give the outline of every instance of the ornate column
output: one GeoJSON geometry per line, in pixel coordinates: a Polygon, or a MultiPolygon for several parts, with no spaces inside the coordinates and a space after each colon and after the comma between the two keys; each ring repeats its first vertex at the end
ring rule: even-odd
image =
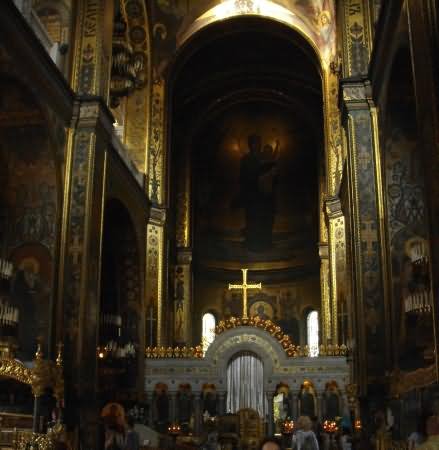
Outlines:
{"type": "Polygon", "coordinates": [[[338,304],[342,294],[343,279],[345,275],[344,271],[345,261],[345,245],[344,218],[339,197],[328,197],[325,202],[326,212],[328,218],[330,239],[329,252],[331,264],[331,268],[330,272],[331,276],[331,297],[331,343],[336,345],[340,343],[338,320],[339,310],[338,304]]]}
{"type": "MultiPolygon", "coordinates": [[[[178,161],[179,170],[177,179],[176,221],[177,265],[175,271],[175,279],[174,320],[174,340],[177,345],[192,345],[192,323],[191,319],[192,301],[192,261],[190,212],[191,208],[190,195],[191,178],[190,157],[189,153],[185,147],[178,161]]],[[[180,156],[176,154],[176,159],[180,156]]]]}
{"type": "Polygon", "coordinates": [[[384,272],[387,268],[386,263],[383,193],[381,174],[381,162],[377,139],[377,133],[374,107],[370,98],[370,85],[366,80],[346,79],[342,81],[344,123],[347,132],[348,152],[348,173],[350,188],[350,209],[353,263],[352,271],[354,280],[353,293],[356,303],[356,370],[363,394],[367,384],[381,380],[389,366],[389,338],[386,325],[389,319],[387,287],[384,272]]]}
{"type": "Polygon", "coordinates": [[[319,203],[320,207],[319,230],[319,242],[320,272],[321,300],[321,317],[322,331],[321,335],[322,339],[322,344],[326,345],[330,342],[332,334],[331,311],[330,280],[330,265],[328,245],[328,229],[325,214],[325,206],[324,201],[327,187],[322,166],[319,175],[319,203]]]}
{"type": "Polygon", "coordinates": [[[152,204],[149,221],[147,225],[147,267],[146,292],[148,292],[147,304],[152,305],[157,321],[157,345],[166,345],[164,330],[165,304],[164,280],[166,245],[165,227],[166,223],[166,160],[164,148],[164,125],[165,83],[163,79],[155,79],[152,85],[150,123],[148,154],[148,194],[152,204]]]}
{"type": "Polygon", "coordinates": [[[81,447],[95,449],[98,445],[98,435],[97,372],[96,349],[98,338],[103,207],[105,193],[107,152],[111,139],[113,119],[105,103],[108,98],[112,37],[113,3],[102,0],[82,0],[77,3],[76,41],[74,56],[72,87],[79,94],[68,140],[65,170],[59,277],[59,295],[63,300],[63,324],[58,328],[64,332],[66,379],[66,412],[73,412],[78,408],[79,422],[73,417],[67,420],[69,428],[81,429],[81,447]]]}
{"type": "Polygon", "coordinates": [[[62,237],[61,284],[61,294],[64,299],[63,316],[65,335],[67,386],[79,396],[79,400],[72,399],[72,405],[66,405],[66,409],[80,407],[80,425],[83,437],[88,439],[87,448],[95,448],[97,436],[97,426],[98,410],[94,412],[97,388],[97,370],[96,353],[99,319],[103,208],[105,194],[107,145],[106,139],[110,136],[112,124],[111,116],[104,104],[96,97],[78,102],[78,114],[75,137],[72,139],[68,154],[62,237]]]}
{"type": "Polygon", "coordinates": [[[321,321],[322,325],[322,344],[326,345],[331,342],[332,334],[332,322],[331,305],[329,271],[329,251],[327,242],[319,245],[320,267],[320,281],[321,287],[322,309],[322,317],[321,321]]]}
{"type": "Polygon", "coordinates": [[[192,274],[191,266],[192,256],[192,251],[187,248],[179,248],[177,251],[177,264],[174,275],[174,294],[174,344],[181,346],[191,346],[191,320],[192,274]]]}
{"type": "Polygon", "coordinates": [[[349,190],[349,223],[345,226],[349,227],[351,262],[352,284],[351,295],[355,302],[352,317],[356,332],[354,354],[354,380],[358,382],[362,395],[366,394],[367,385],[381,386],[384,390],[386,372],[390,365],[390,327],[386,327],[389,317],[388,288],[385,275],[388,269],[386,254],[383,190],[381,174],[381,159],[378,138],[377,113],[370,94],[370,83],[366,80],[372,43],[371,36],[371,24],[368,0],[345,0],[338,5],[343,31],[343,76],[340,95],[343,125],[346,134],[347,160],[347,174],[349,190]]]}
{"type": "Polygon", "coordinates": [[[164,230],[166,222],[166,209],[153,206],[150,211],[150,217],[147,226],[147,240],[146,245],[147,249],[146,270],[146,291],[148,296],[146,301],[148,306],[147,310],[152,311],[156,317],[151,319],[156,322],[157,335],[156,337],[157,345],[161,346],[165,344],[164,327],[164,306],[162,300],[164,296],[163,292],[165,243],[164,230]]]}
{"type": "Polygon", "coordinates": [[[79,0],[77,7],[75,38],[75,42],[72,85],[75,91],[81,95],[95,95],[100,96],[107,101],[109,94],[109,84],[112,47],[113,17],[113,1],[109,2],[104,0],[79,0]]]}

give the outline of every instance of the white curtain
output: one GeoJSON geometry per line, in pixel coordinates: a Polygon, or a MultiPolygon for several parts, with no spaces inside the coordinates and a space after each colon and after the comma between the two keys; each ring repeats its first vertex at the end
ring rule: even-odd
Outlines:
{"type": "Polygon", "coordinates": [[[228,364],[227,373],[227,412],[235,413],[243,408],[251,408],[257,411],[260,416],[264,418],[267,411],[267,407],[264,392],[263,367],[263,362],[254,354],[250,352],[242,352],[232,358],[228,364]]]}

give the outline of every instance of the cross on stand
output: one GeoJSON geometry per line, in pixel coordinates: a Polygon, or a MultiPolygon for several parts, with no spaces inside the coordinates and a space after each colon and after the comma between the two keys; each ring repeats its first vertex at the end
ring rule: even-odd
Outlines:
{"type": "Polygon", "coordinates": [[[261,283],[253,284],[247,284],[247,273],[248,269],[241,269],[243,275],[243,279],[242,284],[230,284],[229,282],[229,290],[234,289],[241,289],[243,293],[243,312],[242,316],[243,320],[248,318],[247,311],[247,290],[250,289],[262,289],[262,285],[261,283]]]}

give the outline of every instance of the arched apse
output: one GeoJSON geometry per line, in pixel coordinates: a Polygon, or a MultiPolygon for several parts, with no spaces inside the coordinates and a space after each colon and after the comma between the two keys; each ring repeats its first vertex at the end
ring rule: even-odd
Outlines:
{"type": "MultiPolygon", "coordinates": [[[[324,98],[319,108],[324,120],[323,131],[324,152],[322,159],[324,168],[321,200],[328,192],[335,196],[341,177],[341,169],[344,158],[341,145],[338,103],[338,72],[329,68],[338,68],[334,51],[322,52],[321,39],[326,40],[326,36],[331,36],[331,43],[335,43],[335,24],[332,1],[316,0],[305,5],[302,1],[289,0],[281,2],[245,2],[249,5],[250,11],[241,10],[238,14],[230,14],[222,19],[217,16],[192,32],[182,41],[181,36],[190,28],[195,20],[217,6],[219,2],[199,1],[177,2],[154,2],[151,6],[151,17],[154,24],[152,32],[152,41],[155,51],[152,57],[154,83],[152,87],[151,114],[151,126],[149,136],[148,164],[149,180],[148,191],[153,205],[166,207],[172,203],[169,180],[173,179],[169,150],[173,132],[172,117],[172,103],[173,79],[179,71],[179,66],[207,35],[218,38],[218,29],[224,26],[234,27],[240,20],[259,21],[261,30],[287,30],[303,43],[302,48],[313,61],[321,77],[319,85],[324,98]],[[261,13],[265,6],[270,4],[277,11],[281,8],[285,8],[302,21],[302,28],[270,15],[261,13]],[[263,8],[251,9],[257,4],[263,8]]],[[[163,222],[148,225],[148,237],[154,244],[146,265],[155,273],[148,281],[152,301],[157,304],[157,319],[160,341],[166,340],[163,328],[164,319],[173,309],[171,305],[165,305],[165,294],[170,288],[162,285],[167,270],[164,254],[166,235],[163,222]]],[[[321,242],[327,242],[326,224],[321,221],[321,242]]],[[[186,222],[189,218],[189,214],[179,211],[176,215],[182,215],[186,222]]],[[[232,2],[220,2],[228,6],[232,2]]],[[[325,45],[326,50],[333,45],[325,45]]],[[[329,272],[329,264],[324,269],[329,272]]],[[[237,67],[244,64],[238,61],[237,67]]],[[[325,290],[325,296],[330,295],[325,290]]]]}
{"type": "Polygon", "coordinates": [[[169,176],[169,203],[175,215],[170,216],[169,229],[171,233],[170,261],[181,268],[182,249],[190,249],[192,255],[190,275],[184,283],[180,274],[175,286],[194,284],[186,290],[175,288],[174,297],[180,302],[183,295],[190,306],[193,334],[186,337],[186,342],[200,343],[201,314],[208,310],[219,311],[219,319],[241,314],[239,293],[227,291],[226,286],[239,273],[240,264],[245,264],[264,286],[261,292],[249,294],[249,313],[266,316],[291,330],[294,341],[298,341],[296,319],[307,298],[318,309],[320,304],[319,265],[316,243],[319,239],[319,160],[324,151],[324,134],[322,100],[322,80],[317,57],[302,36],[281,24],[254,17],[238,17],[200,31],[181,53],[169,78],[170,109],[169,176]],[[188,299],[193,291],[193,301],[188,299]]]}

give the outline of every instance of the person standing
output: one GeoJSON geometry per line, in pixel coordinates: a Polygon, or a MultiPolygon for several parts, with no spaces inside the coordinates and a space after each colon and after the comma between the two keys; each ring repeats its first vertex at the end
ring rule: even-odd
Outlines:
{"type": "Polygon", "coordinates": [[[315,434],[312,430],[312,423],[311,419],[307,416],[300,416],[297,421],[297,425],[298,429],[295,433],[292,438],[292,448],[295,450],[319,450],[319,445],[315,434]]]}

